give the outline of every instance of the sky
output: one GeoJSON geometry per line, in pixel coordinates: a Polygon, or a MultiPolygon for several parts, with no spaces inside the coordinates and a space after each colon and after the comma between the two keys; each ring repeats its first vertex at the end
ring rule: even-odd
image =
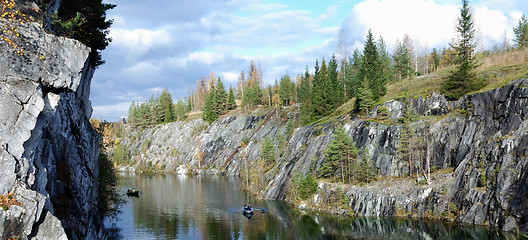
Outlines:
{"type": "MultiPolygon", "coordinates": [[[[196,81],[212,72],[221,79],[226,87],[235,86],[241,71],[247,72],[251,61],[261,65],[264,85],[272,84],[286,74],[293,77],[309,68],[312,72],[316,59],[329,59],[334,53],[339,60],[343,56],[339,43],[344,42],[349,56],[356,48],[361,51],[367,32],[371,30],[376,39],[383,38],[389,52],[392,53],[398,40],[402,40],[406,33],[424,51],[430,52],[434,48],[441,49],[456,37],[456,21],[460,13],[461,2],[457,0],[317,0],[172,0],[104,0],[118,6],[107,13],[107,17],[114,20],[108,36],[113,40],[102,54],[106,63],[96,70],[91,87],[92,117],[114,122],[127,115],[131,102],[143,102],[167,88],[170,92],[174,101],[189,96],[190,89],[195,88],[196,81]]],[[[478,34],[479,50],[489,49],[506,41],[512,46],[514,37],[513,31],[523,14],[528,15],[528,4],[523,0],[482,0],[470,2],[478,34]]]]}

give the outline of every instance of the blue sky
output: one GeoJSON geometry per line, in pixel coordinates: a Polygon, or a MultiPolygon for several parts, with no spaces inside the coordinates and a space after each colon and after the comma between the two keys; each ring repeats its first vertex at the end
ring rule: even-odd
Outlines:
{"type": "MultiPolygon", "coordinates": [[[[328,58],[334,53],[338,54],[338,31],[343,28],[347,50],[351,53],[355,47],[361,49],[369,27],[377,38],[382,35],[391,53],[397,40],[408,34],[424,52],[445,46],[455,35],[455,21],[459,14],[460,2],[452,0],[443,1],[423,0],[344,0],[314,1],[228,0],[224,1],[210,0],[151,0],[147,1],[133,0],[107,0],[118,6],[108,12],[108,17],[115,20],[110,32],[113,41],[103,53],[106,63],[97,70],[92,82],[91,98],[94,111],[92,117],[115,121],[125,115],[132,101],[143,102],[167,87],[175,100],[189,95],[189,89],[194,87],[197,80],[213,72],[220,77],[226,86],[235,85],[240,71],[247,71],[250,60],[261,64],[265,84],[272,83],[283,74],[294,76],[304,71],[307,66],[312,70],[315,59],[328,58]]],[[[505,38],[512,44],[513,34],[512,28],[516,26],[522,14],[528,15],[528,5],[522,0],[508,1],[482,0],[470,1],[479,33],[479,49],[486,49],[503,42],[505,38]]]]}

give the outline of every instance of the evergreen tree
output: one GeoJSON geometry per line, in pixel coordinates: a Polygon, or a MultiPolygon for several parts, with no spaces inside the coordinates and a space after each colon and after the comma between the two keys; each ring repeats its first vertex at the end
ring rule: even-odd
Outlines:
{"type": "Polygon", "coordinates": [[[372,93],[368,80],[364,76],[362,80],[363,81],[358,82],[358,92],[356,98],[356,107],[360,112],[367,113],[369,112],[375,102],[372,93]]]}
{"type": "Polygon", "coordinates": [[[216,106],[216,91],[214,85],[211,88],[210,93],[205,96],[203,109],[202,110],[202,118],[206,121],[210,123],[214,122],[218,119],[218,115],[216,111],[215,112],[216,106]]]}
{"type": "Polygon", "coordinates": [[[329,83],[329,89],[327,90],[327,94],[329,99],[329,103],[330,103],[328,107],[333,110],[340,106],[340,105],[344,103],[344,93],[343,84],[339,81],[338,76],[338,69],[337,71],[338,66],[337,61],[335,57],[335,55],[332,55],[328,65],[328,74],[327,78],[329,83]]]}
{"type": "Polygon", "coordinates": [[[459,39],[453,47],[457,53],[457,57],[456,62],[458,66],[457,70],[451,74],[446,82],[442,86],[442,90],[448,99],[453,100],[457,99],[468,92],[476,90],[482,86],[482,83],[478,83],[472,71],[475,66],[474,50],[476,46],[475,29],[471,11],[467,0],[462,0],[463,5],[461,9],[460,15],[456,29],[459,35],[459,39]]]}
{"type": "Polygon", "coordinates": [[[380,95],[380,97],[385,95],[387,91],[386,84],[389,82],[394,80],[393,69],[391,58],[386,48],[386,44],[381,36],[377,44],[379,56],[379,71],[380,69],[378,81],[376,84],[380,95]]]}
{"type": "Polygon", "coordinates": [[[331,109],[329,109],[331,101],[329,98],[329,94],[330,86],[328,81],[327,72],[328,72],[326,64],[324,58],[323,58],[320,69],[316,60],[315,72],[312,90],[311,99],[311,113],[312,121],[315,121],[323,117],[328,115],[328,114],[331,109]]]}
{"type": "Polygon", "coordinates": [[[187,108],[186,104],[183,100],[179,98],[175,105],[175,116],[177,120],[183,120],[185,119],[185,115],[187,112],[187,108]]]}
{"type": "Polygon", "coordinates": [[[311,94],[310,75],[307,67],[306,66],[306,70],[304,76],[301,78],[298,91],[298,102],[300,102],[300,120],[302,124],[306,124],[310,122],[311,118],[311,94]]]}
{"type": "Polygon", "coordinates": [[[359,164],[358,169],[357,176],[357,180],[361,182],[369,183],[375,180],[376,178],[376,174],[377,172],[371,159],[369,158],[368,157],[366,153],[364,153],[362,158],[359,164]]]}
{"type": "Polygon", "coordinates": [[[436,48],[433,48],[433,50],[431,54],[432,64],[433,71],[436,71],[440,63],[440,56],[436,48]]]}
{"type": "Polygon", "coordinates": [[[355,49],[349,61],[349,64],[347,64],[347,75],[345,81],[347,81],[347,91],[347,95],[350,99],[351,98],[355,97],[357,93],[358,83],[359,82],[360,82],[358,78],[358,74],[362,61],[362,56],[361,52],[357,49],[355,49]]]}
{"type": "Polygon", "coordinates": [[[161,111],[160,118],[157,122],[167,123],[171,122],[175,120],[174,106],[171,95],[167,88],[165,89],[164,89],[160,95],[159,100],[159,110],[161,111]]]}
{"type": "Polygon", "coordinates": [[[398,46],[393,56],[395,73],[397,76],[399,80],[406,78],[411,76],[412,69],[410,65],[410,61],[411,63],[409,52],[405,45],[401,42],[398,42],[398,46]]]}
{"type": "Polygon", "coordinates": [[[112,24],[112,20],[106,20],[106,12],[111,9],[117,6],[116,5],[104,3],[100,0],[84,1],[86,0],[70,0],[61,3],[56,16],[62,23],[79,17],[83,19],[83,23],[78,25],[77,29],[65,29],[63,24],[52,24],[51,26],[54,32],[76,39],[91,48],[90,56],[90,62],[96,67],[104,63],[101,57],[100,52],[106,48],[111,41],[112,40],[106,36],[109,34],[109,29],[112,24]]]}
{"type": "Polygon", "coordinates": [[[362,60],[357,76],[358,81],[358,91],[356,94],[355,108],[363,112],[380,99],[380,97],[384,95],[386,91],[386,80],[384,77],[379,53],[371,31],[369,30],[364,48],[362,60]]]}
{"type": "Polygon", "coordinates": [[[515,28],[514,29],[513,28],[516,39],[513,41],[515,41],[518,48],[524,48],[528,46],[528,21],[527,17],[523,14],[523,15],[519,21],[519,25],[515,28]]]}
{"type": "Polygon", "coordinates": [[[357,155],[357,150],[355,146],[352,138],[346,134],[341,123],[336,128],[334,134],[334,139],[330,142],[328,146],[324,152],[325,157],[325,161],[321,169],[321,176],[325,178],[336,179],[340,179],[344,183],[346,181],[350,181],[351,176],[353,174],[355,167],[353,166],[357,155]]]}
{"type": "Polygon", "coordinates": [[[215,90],[215,113],[218,115],[224,114],[227,109],[227,107],[228,97],[225,88],[220,78],[218,78],[218,81],[215,90]]]}
{"type": "Polygon", "coordinates": [[[279,94],[282,106],[286,106],[290,105],[290,101],[293,101],[292,97],[294,89],[292,89],[293,84],[292,83],[291,78],[286,74],[281,77],[279,88],[279,94]]]}
{"type": "Polygon", "coordinates": [[[229,90],[227,106],[228,110],[232,110],[236,108],[235,97],[233,90],[234,89],[230,86],[229,90]]]}
{"type": "Polygon", "coordinates": [[[261,94],[261,90],[259,86],[258,85],[254,85],[254,86],[247,87],[244,92],[243,98],[242,101],[243,105],[249,107],[249,109],[251,109],[255,106],[259,104],[260,104],[261,94]]]}
{"type": "Polygon", "coordinates": [[[261,156],[262,160],[266,163],[269,163],[273,161],[274,151],[273,143],[269,137],[266,137],[261,147],[261,156]]]}

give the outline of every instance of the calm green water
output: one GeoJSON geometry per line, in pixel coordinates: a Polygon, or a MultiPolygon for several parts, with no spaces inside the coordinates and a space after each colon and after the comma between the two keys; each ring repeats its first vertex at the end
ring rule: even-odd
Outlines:
{"type": "Polygon", "coordinates": [[[240,190],[237,179],[213,176],[157,175],[127,175],[120,175],[119,189],[124,193],[129,187],[142,191],[139,198],[123,196],[126,201],[118,221],[111,223],[120,228],[123,239],[476,239],[480,240],[493,239],[513,239],[513,236],[506,236],[500,232],[481,227],[449,224],[442,222],[388,218],[355,218],[324,214],[308,213],[292,208],[282,202],[258,200],[240,190]],[[266,213],[257,212],[250,219],[236,212],[247,202],[251,202],[254,207],[267,209],[266,213]]]}

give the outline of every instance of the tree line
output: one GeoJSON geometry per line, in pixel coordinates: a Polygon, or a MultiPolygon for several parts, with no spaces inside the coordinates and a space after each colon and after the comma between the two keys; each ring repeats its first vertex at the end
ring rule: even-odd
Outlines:
{"type": "Polygon", "coordinates": [[[164,89],[158,96],[153,96],[148,100],[142,103],[136,102],[132,102],[129,108],[128,115],[128,122],[136,126],[146,126],[176,121],[185,119],[185,114],[190,111],[189,104],[180,99],[175,103],[173,102],[172,97],[168,89],[164,89]]]}

